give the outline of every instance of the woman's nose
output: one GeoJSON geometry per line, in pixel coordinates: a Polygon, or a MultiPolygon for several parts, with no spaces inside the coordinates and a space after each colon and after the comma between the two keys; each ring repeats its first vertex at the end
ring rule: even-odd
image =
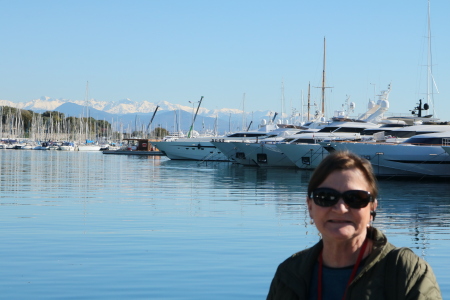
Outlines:
{"type": "Polygon", "coordinates": [[[340,197],[338,201],[333,207],[335,210],[343,211],[345,211],[343,212],[348,211],[349,207],[348,206],[344,201],[342,197],[340,197]]]}

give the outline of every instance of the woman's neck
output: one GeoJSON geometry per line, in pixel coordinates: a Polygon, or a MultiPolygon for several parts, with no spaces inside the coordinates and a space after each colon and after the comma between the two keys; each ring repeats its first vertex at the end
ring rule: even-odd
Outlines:
{"type": "MultiPolygon", "coordinates": [[[[337,242],[335,240],[331,241],[325,240],[323,242],[323,250],[322,254],[323,260],[323,264],[328,267],[337,268],[346,267],[351,266],[355,264],[357,260],[359,252],[365,240],[366,236],[362,236],[349,241],[337,242]]],[[[372,243],[369,238],[365,252],[363,255],[363,259],[367,257],[370,252],[372,247],[372,243]]]]}

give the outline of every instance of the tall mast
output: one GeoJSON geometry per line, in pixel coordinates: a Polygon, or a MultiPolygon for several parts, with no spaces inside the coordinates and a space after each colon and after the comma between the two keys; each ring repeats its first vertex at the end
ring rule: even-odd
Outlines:
{"type": "Polygon", "coordinates": [[[434,79],[432,73],[432,61],[431,40],[431,36],[430,5],[430,0],[428,0],[428,6],[427,23],[428,27],[427,38],[428,42],[427,57],[427,102],[432,109],[433,116],[437,116],[435,114],[434,97],[433,92],[433,87],[434,79]]]}
{"type": "Polygon", "coordinates": [[[301,91],[301,125],[303,125],[304,121],[304,99],[303,88],[301,91]]]}
{"type": "Polygon", "coordinates": [[[324,42],[323,61],[323,67],[322,86],[322,114],[324,117],[325,113],[325,85],[326,71],[325,73],[326,67],[326,41],[324,36],[324,42]]]}
{"type": "Polygon", "coordinates": [[[281,123],[283,123],[284,109],[284,101],[285,103],[284,94],[284,79],[282,79],[281,94],[281,123]]]}
{"type": "Polygon", "coordinates": [[[326,40],[324,36],[324,43],[323,62],[323,67],[322,80],[322,84],[321,88],[322,92],[321,98],[322,104],[322,111],[321,111],[323,118],[325,115],[325,90],[326,88],[330,88],[332,87],[327,87],[325,86],[326,80],[326,40]]]}
{"type": "Polygon", "coordinates": [[[89,116],[89,84],[88,80],[86,84],[85,99],[86,115],[85,134],[85,140],[90,139],[90,135],[89,116]]]}

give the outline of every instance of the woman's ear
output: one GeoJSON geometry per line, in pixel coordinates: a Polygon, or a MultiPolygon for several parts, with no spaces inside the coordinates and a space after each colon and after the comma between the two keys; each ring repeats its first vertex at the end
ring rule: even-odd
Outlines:
{"type": "Polygon", "coordinates": [[[370,210],[375,211],[377,208],[378,202],[376,198],[372,203],[372,209],[370,210]]]}
{"type": "Polygon", "coordinates": [[[308,197],[306,197],[306,201],[308,208],[309,213],[311,218],[312,218],[312,199],[311,199],[308,197]]]}
{"type": "Polygon", "coordinates": [[[376,199],[372,202],[371,207],[371,211],[370,213],[371,217],[371,221],[374,221],[376,216],[376,212],[377,204],[378,204],[376,199]]]}

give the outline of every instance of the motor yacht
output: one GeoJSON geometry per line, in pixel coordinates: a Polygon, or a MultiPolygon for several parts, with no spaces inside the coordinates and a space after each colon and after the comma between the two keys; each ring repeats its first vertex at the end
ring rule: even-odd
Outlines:
{"type": "Polygon", "coordinates": [[[372,163],[375,174],[379,176],[401,176],[424,177],[428,176],[435,177],[450,177],[450,155],[443,148],[444,142],[450,140],[450,128],[446,131],[415,135],[400,143],[376,142],[331,141],[321,143],[327,151],[344,150],[348,150],[358,155],[367,159],[372,163]]]}

